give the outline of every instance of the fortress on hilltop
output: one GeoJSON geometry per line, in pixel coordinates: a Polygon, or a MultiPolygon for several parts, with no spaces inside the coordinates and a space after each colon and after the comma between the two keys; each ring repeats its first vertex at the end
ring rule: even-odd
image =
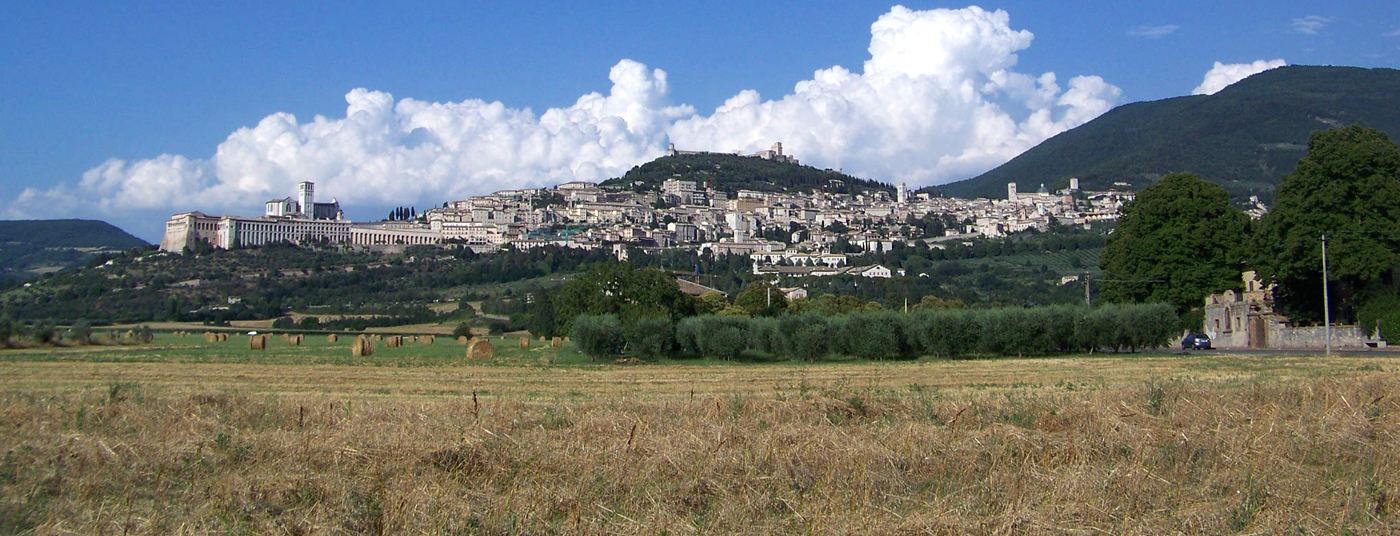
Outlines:
{"type": "Polygon", "coordinates": [[[776,142],[771,146],[769,150],[761,151],[748,155],[744,155],[741,151],[736,151],[732,153],[720,153],[704,151],[684,151],[676,149],[674,143],[668,144],[667,156],[686,155],[723,154],[731,154],[735,155],[755,157],[767,160],[797,165],[800,162],[794,157],[783,153],[782,142],[776,142]]]}

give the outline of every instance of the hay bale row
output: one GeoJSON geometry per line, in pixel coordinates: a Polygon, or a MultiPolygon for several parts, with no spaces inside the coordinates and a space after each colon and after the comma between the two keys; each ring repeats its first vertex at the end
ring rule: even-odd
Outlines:
{"type": "Polygon", "coordinates": [[[365,357],[373,355],[375,347],[373,339],[372,339],[360,334],[352,343],[352,355],[358,357],[365,357]]]}
{"type": "Polygon", "coordinates": [[[466,356],[470,359],[477,360],[492,359],[494,356],[494,348],[489,341],[484,338],[474,339],[468,347],[466,356]]]}
{"type": "Polygon", "coordinates": [[[396,348],[404,346],[404,336],[392,335],[384,338],[385,343],[387,348],[396,348]]]}

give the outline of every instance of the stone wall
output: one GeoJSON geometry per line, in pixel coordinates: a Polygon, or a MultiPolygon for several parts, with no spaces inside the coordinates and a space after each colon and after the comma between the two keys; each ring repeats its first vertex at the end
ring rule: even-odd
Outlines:
{"type": "MultiPolygon", "coordinates": [[[[1326,347],[1327,334],[1325,326],[1295,327],[1288,327],[1272,323],[1268,328],[1268,347],[1279,349],[1322,349],[1326,347]]],[[[1359,326],[1349,325],[1347,326],[1332,326],[1331,342],[1332,348],[1365,348],[1367,339],[1359,326]]]]}

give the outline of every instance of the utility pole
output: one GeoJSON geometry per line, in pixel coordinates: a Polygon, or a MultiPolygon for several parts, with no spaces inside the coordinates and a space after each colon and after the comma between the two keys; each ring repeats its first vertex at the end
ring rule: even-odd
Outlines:
{"type": "Polygon", "coordinates": [[[1324,320],[1326,336],[1326,355],[1330,357],[1331,353],[1331,336],[1330,309],[1328,285],[1327,250],[1327,239],[1325,233],[1321,234],[1322,250],[1322,264],[1323,286],[1324,312],[1324,320]]]}

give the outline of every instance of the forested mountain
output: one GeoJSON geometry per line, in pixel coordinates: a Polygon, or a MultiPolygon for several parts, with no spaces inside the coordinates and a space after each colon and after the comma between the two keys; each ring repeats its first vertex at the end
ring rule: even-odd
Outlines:
{"type": "Polygon", "coordinates": [[[601,185],[624,188],[636,191],[658,190],[666,179],[694,181],[702,187],[707,184],[718,190],[733,194],[742,189],[773,192],[807,192],[819,189],[830,193],[850,193],[864,191],[895,191],[891,185],[853,177],[837,171],[821,170],[808,166],[768,160],[756,157],[714,153],[700,153],[665,156],[633,168],[621,177],[604,181],[601,185]]]}
{"type": "Polygon", "coordinates": [[[25,279],[83,264],[95,255],[104,251],[117,251],[147,246],[147,243],[103,221],[70,219],[66,220],[0,220],[0,279],[25,279]]]}
{"type": "Polygon", "coordinates": [[[962,197],[1003,197],[1008,182],[1016,182],[1024,190],[1032,190],[1042,183],[1052,190],[1066,188],[1071,177],[1079,177],[1082,190],[1101,190],[1123,181],[1136,191],[1172,172],[1190,172],[1223,186],[1237,202],[1255,194],[1268,201],[1282,176],[1290,172],[1305,153],[1309,136],[1314,131],[1353,124],[1369,126],[1400,138],[1400,70],[1339,67],[1291,66],[1261,72],[1212,95],[1191,96],[1123,105],[1081,126],[1052,137],[1001,166],[975,178],[936,187],[942,195],[962,197]]]}

